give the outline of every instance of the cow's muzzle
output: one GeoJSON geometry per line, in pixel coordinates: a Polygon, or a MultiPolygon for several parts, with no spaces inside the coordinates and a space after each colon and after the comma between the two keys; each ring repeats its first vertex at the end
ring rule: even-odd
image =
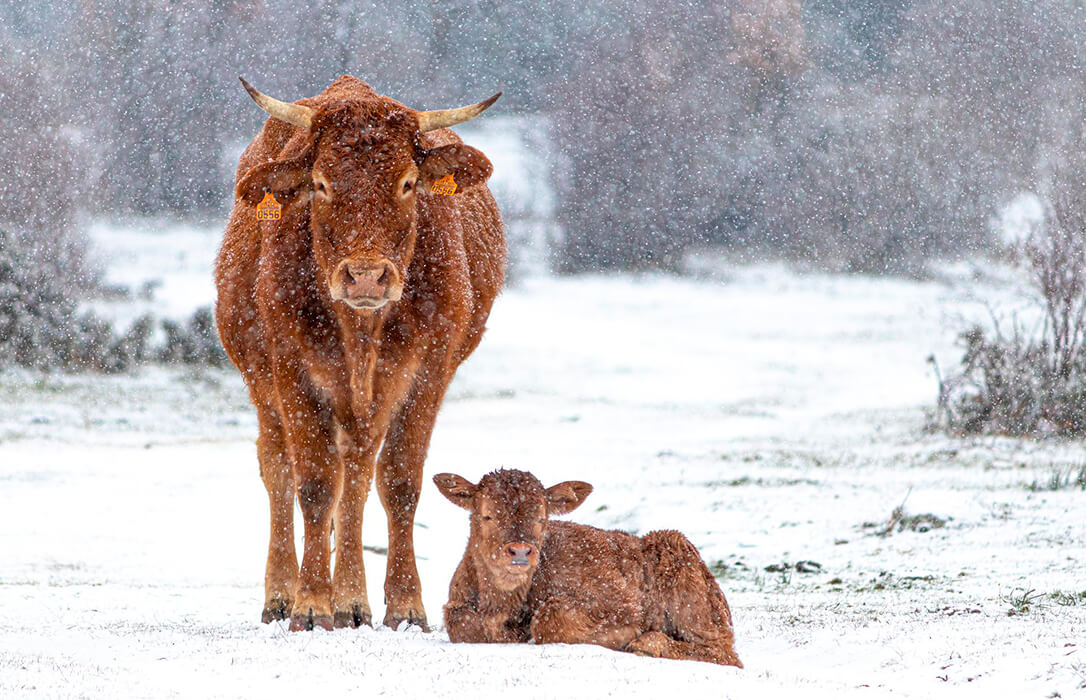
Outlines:
{"type": "Polygon", "coordinates": [[[537,554],[536,550],[532,545],[521,542],[509,543],[504,546],[503,557],[506,561],[506,565],[514,570],[521,567],[526,568],[535,563],[537,559],[537,554]]]}
{"type": "Polygon", "coordinates": [[[391,301],[396,301],[401,298],[403,290],[403,278],[397,266],[386,258],[375,261],[345,260],[337,265],[330,282],[330,293],[333,300],[342,301],[355,309],[376,309],[391,301]]]}

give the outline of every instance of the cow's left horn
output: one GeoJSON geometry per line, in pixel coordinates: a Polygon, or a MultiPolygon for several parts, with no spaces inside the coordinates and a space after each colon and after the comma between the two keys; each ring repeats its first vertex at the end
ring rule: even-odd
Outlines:
{"type": "Polygon", "coordinates": [[[310,129],[313,114],[313,110],[306,106],[283,102],[262,93],[250,85],[244,78],[239,76],[241,82],[246,90],[257,105],[271,116],[275,118],[307,130],[310,129]]]}
{"type": "Polygon", "coordinates": [[[503,93],[499,92],[484,101],[471,105],[452,109],[424,111],[417,112],[419,131],[423,133],[465,122],[478,116],[500,98],[503,93]]]}

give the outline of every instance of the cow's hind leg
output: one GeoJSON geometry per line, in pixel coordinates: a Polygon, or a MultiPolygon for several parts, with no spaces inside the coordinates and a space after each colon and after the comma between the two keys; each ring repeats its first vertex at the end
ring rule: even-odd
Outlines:
{"type": "Polygon", "coordinates": [[[426,616],[421,597],[421,586],[416,566],[413,542],[414,521],[420,492],[423,467],[437,413],[444,393],[444,387],[427,386],[415,387],[390,424],[377,466],[377,487],[388,518],[389,545],[385,585],[386,612],[383,624],[396,629],[403,620],[428,630],[426,616]]]}
{"type": "Polygon", "coordinates": [[[731,646],[718,640],[708,640],[688,641],[675,639],[660,631],[650,631],[640,635],[628,644],[623,650],[639,655],[659,658],[702,661],[724,665],[730,665],[742,668],[742,665],[731,646]]]}
{"type": "Polygon", "coordinates": [[[595,644],[620,651],[637,636],[641,629],[636,622],[614,612],[595,609],[578,599],[564,596],[557,596],[544,601],[534,612],[530,625],[531,638],[537,643],[595,644]]]}
{"type": "Polygon", "coordinates": [[[355,429],[342,429],[337,430],[337,445],[344,469],[343,491],[336,509],[335,520],[336,561],[333,582],[333,596],[334,626],[339,627],[356,627],[372,624],[371,610],[369,606],[363,557],[362,534],[363,513],[373,476],[375,458],[372,449],[363,450],[352,436],[355,429]]]}
{"type": "Polygon", "coordinates": [[[742,667],[734,648],[734,635],[730,610],[722,592],[694,545],[681,533],[673,531],[651,532],[642,538],[642,547],[650,573],[650,597],[651,601],[650,630],[628,644],[625,650],[644,655],[676,659],[689,659],[742,667]]]}
{"type": "Polygon", "coordinates": [[[264,623],[289,618],[292,608],[295,588],[298,576],[298,564],[294,541],[293,515],[294,501],[294,485],[290,461],[286,450],[281,423],[277,411],[255,400],[257,406],[260,429],[257,445],[261,476],[268,493],[270,509],[270,537],[265,578],[265,603],[261,618],[264,623]]]}

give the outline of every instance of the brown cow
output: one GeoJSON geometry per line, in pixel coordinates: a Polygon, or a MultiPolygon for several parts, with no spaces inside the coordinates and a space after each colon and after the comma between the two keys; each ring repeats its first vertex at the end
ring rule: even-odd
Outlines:
{"type": "Polygon", "coordinates": [[[217,324],[225,349],[246,380],[261,425],[257,445],[261,474],[270,498],[271,530],[265,582],[264,622],[291,616],[291,630],[370,624],[361,537],[363,507],[376,469],[378,492],[387,514],[389,537],[384,624],[395,627],[403,620],[426,627],[411,533],[425,458],[436,415],[453,373],[480,341],[491,306],[503,283],[505,249],[501,217],[485,182],[493,170],[487,158],[445,128],[477,116],[501,94],[470,107],[418,112],[374,91],[359,79],[343,75],[321,94],[290,104],[263,95],[241,80],[252,97],[271,117],[242,155],[237,172],[236,201],[216,264],[217,324]],[[300,571],[294,547],[293,511],[296,492],[304,523],[304,548],[300,571]],[[330,536],[334,524],[336,539],[335,575],[331,575],[330,536]]]}
{"type": "Polygon", "coordinates": [[[447,499],[471,512],[470,537],[466,552],[450,583],[450,599],[444,609],[447,632],[452,642],[486,642],[587,643],[654,657],[697,660],[742,667],[735,650],[731,615],[726,599],[693,544],[678,531],[656,531],[642,537],[566,522],[548,520],[549,516],[565,514],[579,506],[593,489],[581,481],[564,482],[547,489],[528,472],[503,469],[486,475],[477,486],[455,474],[438,474],[433,479],[447,499]]]}

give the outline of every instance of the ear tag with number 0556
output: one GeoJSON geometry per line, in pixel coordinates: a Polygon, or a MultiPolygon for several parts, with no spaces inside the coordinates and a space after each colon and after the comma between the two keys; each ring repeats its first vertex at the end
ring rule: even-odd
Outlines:
{"type": "Polygon", "coordinates": [[[433,193],[445,195],[453,195],[456,191],[457,185],[451,173],[432,183],[430,190],[433,193]]]}

